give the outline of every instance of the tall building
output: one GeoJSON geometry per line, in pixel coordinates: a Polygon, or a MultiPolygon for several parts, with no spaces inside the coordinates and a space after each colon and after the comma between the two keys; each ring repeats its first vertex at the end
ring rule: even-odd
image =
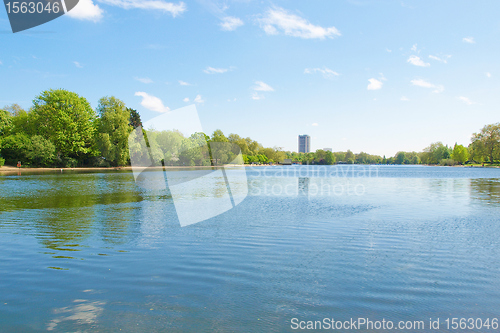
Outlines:
{"type": "Polygon", "coordinates": [[[309,135],[299,135],[298,140],[298,152],[301,153],[309,153],[310,151],[310,142],[311,140],[309,135]]]}

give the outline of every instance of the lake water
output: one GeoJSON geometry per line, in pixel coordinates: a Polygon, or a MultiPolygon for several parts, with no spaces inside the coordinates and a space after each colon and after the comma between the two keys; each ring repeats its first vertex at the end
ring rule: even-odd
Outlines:
{"type": "MultiPolygon", "coordinates": [[[[152,191],[136,186],[132,172],[19,174],[0,175],[0,332],[11,332],[274,332],[293,331],[292,318],[301,321],[345,320],[364,318],[374,321],[424,321],[426,327],[414,331],[430,332],[429,319],[440,319],[440,331],[446,331],[446,318],[479,318],[483,320],[500,317],[500,169],[409,166],[332,166],[322,168],[292,167],[247,168],[248,196],[231,210],[202,222],[184,227],[180,226],[173,200],[167,190],[152,191]]],[[[359,332],[388,331],[382,329],[358,327],[359,332]]],[[[472,328],[458,331],[483,332],[489,330],[472,328]]]]}

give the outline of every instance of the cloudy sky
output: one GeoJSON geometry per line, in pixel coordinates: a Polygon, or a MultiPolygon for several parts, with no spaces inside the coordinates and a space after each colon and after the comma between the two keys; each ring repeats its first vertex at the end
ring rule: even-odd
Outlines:
{"type": "Polygon", "coordinates": [[[421,150],[433,142],[469,144],[471,134],[486,124],[500,122],[500,1],[340,0],[291,1],[211,0],[172,2],[160,0],[81,0],[76,8],[67,15],[25,32],[12,34],[5,9],[0,11],[0,105],[17,103],[28,109],[33,98],[43,90],[61,88],[71,90],[87,98],[94,108],[100,97],[113,95],[139,111],[144,121],[190,104],[196,105],[205,132],[210,133],[217,128],[253,138],[265,145],[297,151],[297,134],[310,134],[313,149],[329,147],[336,151],[349,150],[390,156],[401,150],[421,150]]]}

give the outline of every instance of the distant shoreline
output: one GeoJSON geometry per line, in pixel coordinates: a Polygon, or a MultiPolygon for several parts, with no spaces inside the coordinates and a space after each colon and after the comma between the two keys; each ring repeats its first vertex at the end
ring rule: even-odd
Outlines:
{"type": "MultiPolygon", "coordinates": [[[[133,166],[113,167],[85,167],[63,168],[48,168],[40,167],[42,168],[30,167],[25,168],[23,167],[19,168],[12,166],[5,166],[0,167],[0,173],[29,172],[49,172],[80,171],[133,171],[133,166]]],[[[154,169],[163,170],[164,168],[173,170],[178,169],[206,169],[217,168],[217,166],[168,166],[162,167],[161,166],[149,168],[154,169]]],[[[232,165],[238,167],[256,167],[279,166],[285,166],[289,167],[291,165],[284,165],[276,164],[278,165],[260,164],[247,164],[243,165],[232,165]]],[[[500,168],[500,166],[465,165],[457,165],[449,167],[463,167],[486,168],[500,168]]],[[[345,166],[356,165],[366,165],[364,164],[334,164],[337,165],[345,166]]],[[[416,166],[440,166],[438,165],[429,165],[419,164],[416,166]]],[[[376,165],[390,165],[388,164],[373,164],[376,165]]],[[[323,165],[312,165],[315,166],[325,166],[323,165]]],[[[389,164],[394,166],[398,164],[389,164]]],[[[410,166],[410,164],[404,166],[410,166]]]]}
{"type": "MultiPolygon", "coordinates": [[[[25,172],[52,172],[77,171],[133,171],[133,166],[113,167],[85,167],[63,168],[48,168],[40,167],[42,168],[30,167],[22,167],[20,168],[12,166],[5,166],[0,167],[0,173],[4,173],[25,172]]],[[[174,170],[177,169],[204,169],[219,168],[216,166],[167,166],[163,167],[162,166],[148,168],[151,169],[159,169],[157,170],[170,169],[174,170]]],[[[236,167],[249,166],[271,166],[269,165],[231,165],[236,167]]]]}

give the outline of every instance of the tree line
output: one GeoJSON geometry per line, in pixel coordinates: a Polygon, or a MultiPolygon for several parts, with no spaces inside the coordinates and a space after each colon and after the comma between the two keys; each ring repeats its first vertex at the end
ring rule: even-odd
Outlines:
{"type": "Polygon", "coordinates": [[[201,133],[195,133],[188,137],[177,131],[169,131],[141,130],[149,150],[143,148],[134,130],[142,126],[140,115],[136,110],[127,107],[124,102],[114,97],[104,97],[99,100],[97,107],[93,109],[85,98],[63,89],[45,91],[35,98],[28,111],[15,104],[0,109],[0,164],[16,165],[19,160],[23,166],[40,167],[77,167],[92,166],[101,167],[130,165],[131,157],[136,158],[148,151],[149,156],[165,165],[179,166],[212,165],[234,162],[241,150],[242,156],[241,163],[255,164],[281,163],[287,158],[294,163],[331,165],[340,163],[357,164],[415,164],[450,165],[472,163],[496,163],[500,158],[500,123],[485,126],[477,133],[473,133],[469,147],[455,144],[453,148],[439,142],[433,143],[421,152],[398,152],[395,156],[387,158],[362,152],[357,154],[350,151],[336,152],[321,150],[309,153],[300,153],[285,151],[279,148],[264,147],[257,141],[234,134],[225,135],[221,130],[214,131],[211,136],[201,133]]]}

